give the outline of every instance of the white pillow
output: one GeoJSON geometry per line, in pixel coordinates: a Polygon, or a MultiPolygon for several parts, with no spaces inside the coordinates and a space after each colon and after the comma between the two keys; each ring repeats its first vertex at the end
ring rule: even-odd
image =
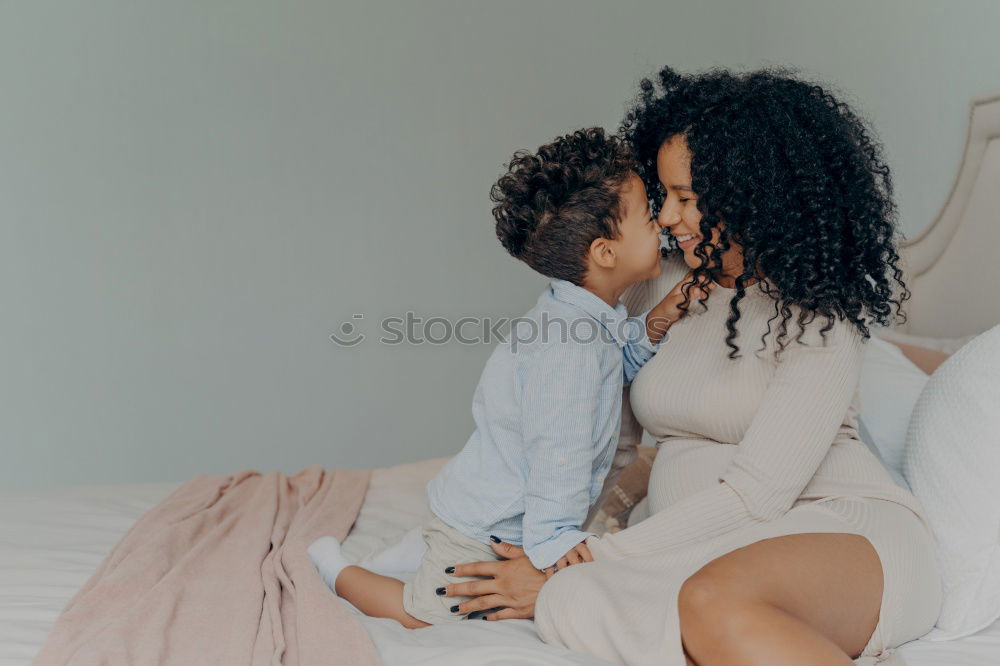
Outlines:
{"type": "Polygon", "coordinates": [[[884,462],[894,476],[901,475],[907,432],[914,406],[928,381],[928,375],[910,361],[897,346],[873,336],[865,346],[860,382],[860,419],[870,435],[884,462]]]}
{"type": "Polygon", "coordinates": [[[909,486],[902,474],[901,469],[891,468],[886,462],[881,452],[876,445],[873,438],[867,428],[864,420],[859,417],[858,422],[858,431],[860,439],[872,452],[882,465],[890,474],[895,483],[906,490],[910,490],[909,486]]]}
{"type": "Polygon", "coordinates": [[[930,378],[914,409],[909,430],[904,462],[905,477],[924,508],[937,540],[944,585],[944,601],[936,629],[926,637],[932,640],[949,640],[974,633],[1000,619],[1000,325],[970,341],[938,368],[930,378]]]}

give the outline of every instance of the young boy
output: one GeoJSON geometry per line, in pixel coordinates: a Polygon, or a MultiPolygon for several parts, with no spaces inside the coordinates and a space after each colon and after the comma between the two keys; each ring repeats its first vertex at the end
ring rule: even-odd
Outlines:
{"type": "Polygon", "coordinates": [[[583,541],[593,533],[581,531],[583,521],[600,493],[618,442],[623,388],[658,350],[668,326],[686,313],[685,289],[692,300],[705,294],[683,279],[655,308],[631,318],[618,298],[631,285],[660,274],[660,228],[650,213],[646,191],[626,146],[595,128],[577,131],[540,148],[536,154],[518,152],[491,192],[497,236],[509,253],[553,280],[529,312],[511,325],[509,340],[499,344],[488,360],[474,395],[473,410],[476,429],[461,451],[449,461],[427,487],[433,517],[420,532],[427,547],[413,581],[406,583],[347,563],[333,537],[322,537],[308,551],[328,586],[369,616],[394,618],[409,629],[462,619],[457,605],[469,597],[441,597],[445,584],[475,579],[450,576],[454,563],[500,559],[489,544],[491,537],[521,546],[536,569],[546,570],[592,560],[583,541]]]}

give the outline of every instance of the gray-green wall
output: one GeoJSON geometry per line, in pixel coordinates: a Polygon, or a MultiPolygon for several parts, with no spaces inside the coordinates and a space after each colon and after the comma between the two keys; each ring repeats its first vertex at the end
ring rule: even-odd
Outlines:
{"type": "Polygon", "coordinates": [[[487,191],[510,154],[584,125],[616,127],[637,80],[665,63],[686,69],[791,64],[842,89],[875,122],[895,169],[904,229],[912,236],[932,218],[947,193],[961,154],[969,99],[1000,92],[1000,4],[995,2],[859,1],[519,2],[321,2],[93,0],[85,3],[18,0],[0,6],[0,488],[183,479],[250,468],[294,472],[308,465],[374,467],[455,453],[471,433],[471,396],[490,345],[386,346],[372,339],[347,350],[327,338],[355,313],[365,313],[360,330],[377,335],[378,318],[412,311],[421,316],[516,316],[532,305],[546,282],[505,255],[493,235],[487,191]]]}

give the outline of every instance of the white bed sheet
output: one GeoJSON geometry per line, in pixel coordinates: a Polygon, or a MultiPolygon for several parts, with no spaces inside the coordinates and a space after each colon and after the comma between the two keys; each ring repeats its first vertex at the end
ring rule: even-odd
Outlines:
{"type": "MultiPolygon", "coordinates": [[[[0,495],[0,666],[27,666],[34,658],[60,611],[136,519],[169,494],[178,483],[81,487],[0,495]]],[[[609,662],[542,643],[531,621],[465,622],[410,631],[390,620],[368,618],[358,613],[387,666],[452,665],[520,666],[525,665],[606,666],[609,662]]],[[[376,470],[359,517],[343,547],[348,558],[355,561],[393,542],[430,515],[424,491],[426,483],[448,459],[443,458],[376,470]]],[[[1000,666],[1000,622],[974,636],[947,643],[916,641],[901,647],[896,653],[910,666],[1000,666]]]]}
{"type": "MultiPolygon", "coordinates": [[[[58,614],[128,529],[143,514],[174,490],[178,483],[94,486],[0,495],[0,666],[27,666],[37,654],[58,614]]],[[[529,619],[494,622],[470,621],[409,631],[393,620],[369,618],[356,611],[374,642],[386,666],[469,666],[476,665],[505,666],[607,666],[609,662],[542,643],[529,619]]],[[[360,514],[343,548],[353,562],[393,542],[430,515],[425,498],[425,485],[447,458],[376,470],[360,514]]]]}

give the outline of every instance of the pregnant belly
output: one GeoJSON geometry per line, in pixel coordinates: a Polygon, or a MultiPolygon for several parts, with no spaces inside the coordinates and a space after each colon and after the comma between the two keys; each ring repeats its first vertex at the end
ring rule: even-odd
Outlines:
{"type": "Polygon", "coordinates": [[[719,443],[714,441],[682,439],[680,440],[666,440],[661,443],[651,471],[648,492],[649,513],[653,514],[695,493],[718,484],[719,477],[729,464],[737,449],[736,445],[719,443]]]}

